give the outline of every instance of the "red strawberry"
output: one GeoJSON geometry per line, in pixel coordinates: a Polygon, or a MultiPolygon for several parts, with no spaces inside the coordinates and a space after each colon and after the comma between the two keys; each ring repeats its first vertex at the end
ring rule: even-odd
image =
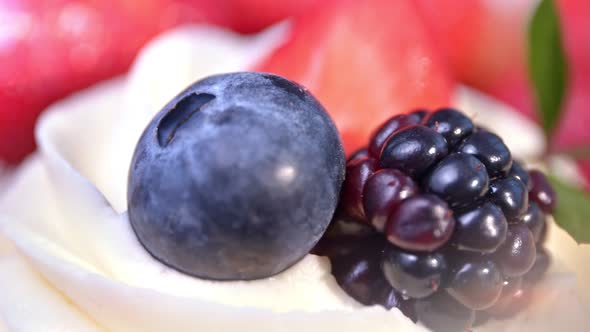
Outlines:
{"type": "Polygon", "coordinates": [[[291,36],[287,43],[256,69],[279,74],[299,82],[310,89],[319,99],[331,114],[342,135],[346,151],[350,152],[366,143],[372,129],[392,115],[410,110],[417,107],[434,107],[448,104],[453,84],[446,67],[433,46],[429,36],[411,1],[372,0],[368,1],[343,0],[323,2],[295,20],[291,36]]]}
{"type": "Polygon", "coordinates": [[[485,0],[442,0],[438,1],[418,0],[417,4],[420,12],[428,23],[437,44],[444,52],[458,80],[492,94],[501,99],[506,100],[531,116],[533,109],[526,68],[526,30],[529,17],[536,1],[530,0],[522,0],[518,1],[506,0],[489,1],[485,0]]]}
{"type": "Polygon", "coordinates": [[[323,0],[306,0],[288,1],[266,0],[226,0],[227,12],[229,12],[231,22],[230,24],[231,28],[237,31],[247,33],[257,32],[270,25],[290,17],[297,16],[301,14],[311,7],[323,0]]]}
{"type": "Polygon", "coordinates": [[[187,2],[166,0],[143,1],[133,0],[109,0],[99,1],[85,0],[23,1],[0,0],[0,31],[0,109],[0,159],[15,164],[34,149],[33,128],[38,115],[46,106],[70,93],[103,79],[122,73],[127,69],[139,48],[154,35],[181,22],[208,21],[227,24],[224,14],[205,0],[187,2]]]}

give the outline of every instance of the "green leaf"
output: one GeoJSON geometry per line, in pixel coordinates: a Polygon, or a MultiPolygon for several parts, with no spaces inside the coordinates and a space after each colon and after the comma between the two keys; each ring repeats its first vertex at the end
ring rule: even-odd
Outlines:
{"type": "Polygon", "coordinates": [[[558,200],[558,204],[554,213],[554,218],[557,224],[571,235],[578,244],[590,244],[590,196],[583,190],[570,185],[563,182],[554,177],[548,177],[557,194],[558,200]]]}
{"type": "Polygon", "coordinates": [[[551,137],[559,121],[566,89],[567,75],[567,65],[562,42],[559,20],[553,0],[542,0],[536,10],[529,27],[528,36],[528,55],[529,73],[534,89],[536,105],[547,137],[551,137]]]}

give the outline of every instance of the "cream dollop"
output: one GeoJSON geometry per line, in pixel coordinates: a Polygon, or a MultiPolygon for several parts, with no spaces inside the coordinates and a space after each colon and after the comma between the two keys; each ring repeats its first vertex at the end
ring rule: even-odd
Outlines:
{"type": "MultiPolygon", "coordinates": [[[[125,214],[127,171],[133,148],[143,129],[161,106],[192,81],[214,73],[245,70],[282,42],[287,26],[277,26],[254,37],[244,37],[215,28],[202,26],[184,28],[165,34],[146,46],[128,75],[90,88],[52,106],[41,120],[37,130],[38,151],[12,176],[11,184],[0,198],[0,316],[0,329],[20,331],[249,331],[426,331],[423,327],[414,324],[397,310],[361,306],[340,289],[331,275],[328,259],[311,255],[283,273],[268,279],[246,282],[213,282],[190,277],[164,266],[148,255],[135,238],[125,214]]],[[[535,293],[533,305],[516,318],[507,322],[491,322],[481,329],[487,331],[553,331],[559,328],[571,331],[583,331],[589,299],[582,280],[590,280],[590,272],[582,269],[570,255],[581,261],[590,258],[588,247],[578,247],[562,232],[553,228],[549,244],[557,262],[535,293]]],[[[516,155],[526,158],[536,156],[543,143],[539,129],[495,102],[467,89],[460,89],[457,103],[491,127],[500,122],[496,114],[502,114],[502,125],[498,128],[516,155]]]]}

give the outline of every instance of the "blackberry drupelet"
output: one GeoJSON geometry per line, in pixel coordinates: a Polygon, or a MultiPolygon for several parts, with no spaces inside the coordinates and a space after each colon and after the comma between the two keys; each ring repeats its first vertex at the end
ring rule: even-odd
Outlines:
{"type": "Polygon", "coordinates": [[[476,126],[469,117],[455,109],[444,108],[433,112],[418,111],[392,117],[376,130],[367,147],[350,158],[347,165],[347,174],[338,210],[330,228],[317,247],[316,253],[328,256],[333,264],[332,272],[343,289],[362,304],[378,304],[388,308],[397,307],[408,316],[435,331],[463,331],[491,319],[504,319],[516,314],[527,305],[531,289],[542,277],[551,260],[543,246],[547,217],[555,207],[556,195],[544,175],[536,170],[527,171],[522,163],[513,161],[511,153],[500,137],[489,130],[476,126]]]}

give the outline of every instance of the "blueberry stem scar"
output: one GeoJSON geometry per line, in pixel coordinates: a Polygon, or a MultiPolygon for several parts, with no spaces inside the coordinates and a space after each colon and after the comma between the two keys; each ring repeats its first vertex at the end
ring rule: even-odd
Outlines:
{"type": "Polygon", "coordinates": [[[203,93],[198,94],[193,93],[178,102],[175,107],[168,112],[161,120],[157,128],[158,143],[162,147],[166,147],[174,137],[176,131],[206,104],[215,98],[213,94],[203,93]]]}

